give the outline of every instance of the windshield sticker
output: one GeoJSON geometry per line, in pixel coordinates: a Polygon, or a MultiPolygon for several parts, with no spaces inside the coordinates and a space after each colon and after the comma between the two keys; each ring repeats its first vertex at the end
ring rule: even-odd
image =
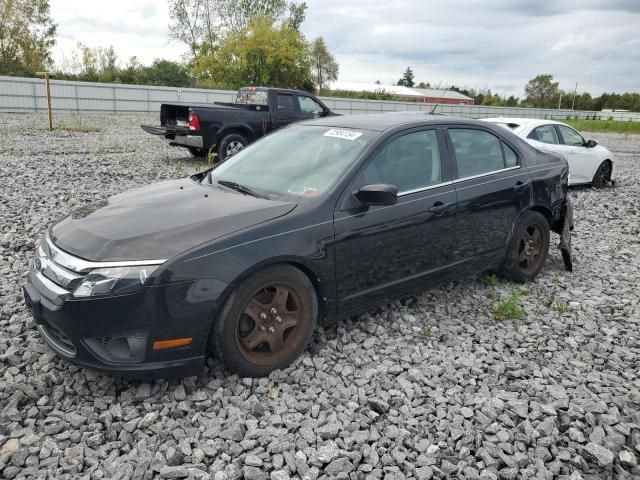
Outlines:
{"type": "Polygon", "coordinates": [[[327,137],[332,137],[339,138],[352,141],[358,138],[364,133],[350,130],[336,129],[331,129],[323,135],[327,137]]]}
{"type": "Polygon", "coordinates": [[[296,185],[292,185],[288,190],[288,193],[309,197],[317,194],[317,189],[316,189],[312,187],[301,187],[296,185]]]}

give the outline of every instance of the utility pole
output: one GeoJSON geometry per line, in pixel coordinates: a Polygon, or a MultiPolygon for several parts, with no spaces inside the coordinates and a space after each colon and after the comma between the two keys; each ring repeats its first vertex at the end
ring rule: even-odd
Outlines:
{"type": "Polygon", "coordinates": [[[51,99],[50,88],[50,83],[49,79],[52,74],[51,72],[37,72],[36,75],[40,76],[44,76],[46,87],[46,92],[48,111],[48,127],[49,131],[53,130],[52,117],[51,99]]]}
{"type": "Polygon", "coordinates": [[[576,82],[573,96],[572,105],[572,110],[574,110],[576,94],[577,92],[577,82],[576,82]]]}
{"type": "Polygon", "coordinates": [[[559,94],[559,100],[558,107],[559,111],[561,109],[562,93],[559,94]]]}

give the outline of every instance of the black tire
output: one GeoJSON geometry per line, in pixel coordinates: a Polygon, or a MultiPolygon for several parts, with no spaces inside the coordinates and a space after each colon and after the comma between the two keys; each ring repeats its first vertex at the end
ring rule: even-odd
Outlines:
{"type": "Polygon", "coordinates": [[[606,159],[598,168],[596,172],[592,181],[592,185],[596,188],[603,188],[607,186],[611,180],[611,163],[606,159]]]}
{"type": "Polygon", "coordinates": [[[309,278],[298,269],[288,265],[276,265],[257,272],[239,285],[226,301],[213,326],[209,341],[211,351],[229,370],[245,377],[264,377],[274,370],[287,367],[305,350],[311,338],[317,322],[318,306],[315,290],[309,278]],[[281,293],[284,289],[288,291],[286,297],[281,293]]]}
{"type": "Polygon", "coordinates": [[[247,146],[249,142],[243,135],[236,133],[231,133],[224,136],[221,140],[217,152],[219,161],[222,162],[238,151],[247,146]]]}
{"type": "Polygon", "coordinates": [[[193,147],[188,147],[188,150],[192,157],[201,158],[206,156],[207,155],[207,151],[206,150],[193,147]]]}
{"type": "Polygon", "coordinates": [[[513,235],[510,241],[505,259],[499,270],[500,275],[519,283],[532,282],[543,267],[548,254],[550,239],[550,229],[547,220],[541,213],[534,211],[528,211],[522,215],[514,229],[513,235]]]}

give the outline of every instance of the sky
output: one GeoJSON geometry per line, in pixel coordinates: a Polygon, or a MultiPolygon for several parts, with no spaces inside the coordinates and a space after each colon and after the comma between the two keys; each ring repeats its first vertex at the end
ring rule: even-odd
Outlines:
{"type": "MultiPolygon", "coordinates": [[[[564,90],[573,90],[577,81],[579,90],[598,95],[604,91],[640,91],[640,0],[393,0],[306,0],[308,7],[302,31],[309,40],[322,35],[340,65],[339,79],[343,81],[394,83],[409,65],[414,70],[416,82],[428,82],[432,85],[490,89],[496,94],[523,96],[525,82],[539,73],[552,73],[564,90]]],[[[58,26],[58,42],[53,55],[59,63],[79,40],[92,47],[113,45],[122,62],[135,55],[145,64],[156,58],[181,59],[185,47],[167,40],[169,18],[168,1],[111,0],[107,2],[82,0],[51,0],[52,15],[58,26]]]]}

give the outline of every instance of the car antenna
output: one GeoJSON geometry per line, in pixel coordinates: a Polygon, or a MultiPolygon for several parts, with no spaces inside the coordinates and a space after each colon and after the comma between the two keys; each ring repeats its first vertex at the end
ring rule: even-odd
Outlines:
{"type": "Polygon", "coordinates": [[[430,114],[434,114],[437,107],[439,106],[440,102],[444,96],[447,90],[445,89],[444,88],[442,94],[438,100],[438,101],[434,106],[430,113],[430,114]]]}

